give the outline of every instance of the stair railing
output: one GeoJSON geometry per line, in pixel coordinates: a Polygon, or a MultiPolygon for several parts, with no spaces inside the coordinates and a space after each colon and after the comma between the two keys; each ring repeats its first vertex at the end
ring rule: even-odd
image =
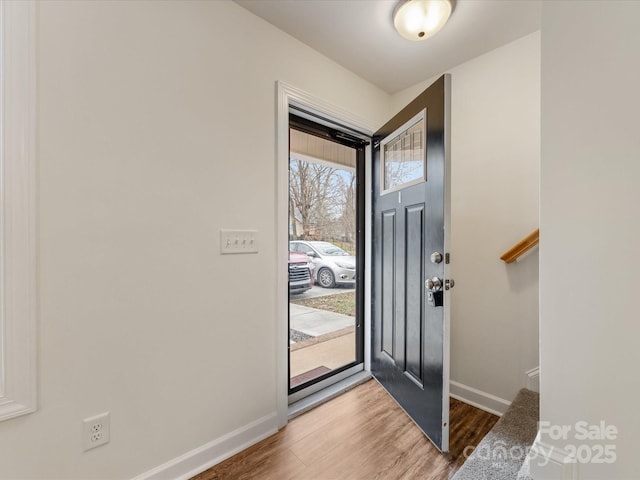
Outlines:
{"type": "Polygon", "coordinates": [[[517,260],[521,256],[529,250],[539,243],[539,229],[536,230],[523,239],[504,253],[500,258],[502,260],[506,263],[511,263],[517,260]]]}

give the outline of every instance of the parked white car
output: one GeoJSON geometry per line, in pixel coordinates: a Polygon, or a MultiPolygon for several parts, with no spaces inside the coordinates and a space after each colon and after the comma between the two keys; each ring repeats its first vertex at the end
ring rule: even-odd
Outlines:
{"type": "Polygon", "coordinates": [[[324,288],[332,288],[338,285],[355,285],[356,277],[356,258],[341,248],[331,243],[318,241],[290,241],[290,251],[298,252],[307,254],[312,260],[315,266],[315,278],[317,283],[324,288]]]}

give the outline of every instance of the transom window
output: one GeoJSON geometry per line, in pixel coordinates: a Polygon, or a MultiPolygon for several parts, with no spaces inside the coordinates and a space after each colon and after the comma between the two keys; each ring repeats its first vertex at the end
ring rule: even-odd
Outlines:
{"type": "Polygon", "coordinates": [[[399,129],[395,131],[381,142],[381,146],[382,190],[383,194],[415,184],[426,181],[426,110],[423,110],[399,129]]]}

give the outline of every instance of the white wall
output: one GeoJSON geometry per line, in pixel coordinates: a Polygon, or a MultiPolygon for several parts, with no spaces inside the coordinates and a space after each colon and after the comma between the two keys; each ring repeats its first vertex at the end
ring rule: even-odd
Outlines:
{"type": "MultiPolygon", "coordinates": [[[[452,293],[451,376],[453,392],[493,409],[504,410],[505,404],[471,391],[467,387],[510,401],[525,384],[525,371],[538,366],[538,250],[508,266],[498,258],[504,251],[538,227],[540,140],[540,32],[522,38],[450,70],[452,78],[452,267],[456,285],[452,293]]],[[[429,80],[393,96],[394,110],[398,110],[430,84],[429,80]]]]}
{"type": "MultiPolygon", "coordinates": [[[[618,428],[619,434],[615,441],[595,441],[600,445],[612,444],[616,448],[617,462],[613,464],[579,464],[579,479],[638,479],[637,445],[640,432],[637,397],[640,392],[638,339],[640,335],[638,309],[640,217],[637,212],[640,201],[640,136],[638,132],[640,105],[640,2],[542,2],[542,142],[540,288],[541,306],[541,420],[575,428],[575,422],[585,421],[595,425],[603,421],[618,428]]],[[[573,430],[566,440],[554,441],[545,435],[542,440],[561,447],[585,443],[575,439],[573,430]]]]}
{"type": "Polygon", "coordinates": [[[275,290],[275,81],[282,80],[379,124],[385,120],[389,98],[385,93],[230,2],[47,2],[38,3],[38,167],[39,411],[34,414],[0,423],[0,478],[129,478],[276,411],[275,290]],[[219,228],[258,228],[261,250],[257,256],[219,256],[219,228]],[[107,410],[111,412],[111,444],[82,453],[81,419],[107,410]]]}

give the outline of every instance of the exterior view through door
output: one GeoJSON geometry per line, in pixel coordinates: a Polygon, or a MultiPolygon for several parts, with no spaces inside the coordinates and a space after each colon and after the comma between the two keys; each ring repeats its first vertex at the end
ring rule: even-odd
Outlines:
{"type": "Polygon", "coordinates": [[[319,382],[362,363],[363,354],[361,285],[362,265],[362,230],[359,226],[363,220],[361,195],[358,188],[364,154],[364,142],[345,133],[292,113],[290,117],[289,143],[289,395],[296,394],[319,382]]]}
{"type": "Polygon", "coordinates": [[[293,402],[339,378],[363,369],[363,296],[364,254],[371,256],[371,302],[371,372],[440,451],[447,452],[449,447],[449,289],[454,285],[449,275],[449,163],[450,77],[446,74],[435,82],[370,138],[289,103],[289,401],[293,402]],[[363,186],[365,147],[371,144],[371,223],[372,251],[364,252],[364,190],[363,186]]]}
{"type": "Polygon", "coordinates": [[[372,276],[373,292],[371,365],[373,374],[438,448],[448,452],[449,400],[449,288],[454,285],[448,276],[449,264],[448,236],[449,224],[449,165],[448,158],[450,77],[446,75],[439,79],[378,131],[373,137],[373,243],[372,276]]]}

